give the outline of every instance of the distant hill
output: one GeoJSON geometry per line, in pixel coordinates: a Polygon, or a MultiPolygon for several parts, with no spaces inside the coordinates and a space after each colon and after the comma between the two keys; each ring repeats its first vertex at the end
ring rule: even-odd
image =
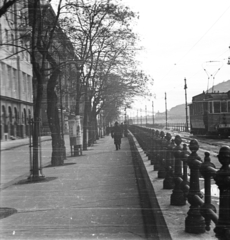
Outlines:
{"type": "Polygon", "coordinates": [[[170,109],[168,112],[169,117],[179,116],[184,117],[185,115],[185,104],[180,104],[182,105],[178,105],[170,109]]]}
{"type": "MultiPolygon", "coordinates": [[[[228,92],[230,89],[230,80],[226,81],[225,81],[214,86],[213,90],[215,91],[213,92],[219,92],[217,91],[222,92],[228,92]]],[[[212,92],[212,88],[211,87],[208,91],[208,92],[212,92]]]]}
{"type": "MultiPolygon", "coordinates": [[[[174,122],[185,122],[185,104],[181,104],[174,107],[169,110],[168,111],[168,119],[174,122]]],[[[226,81],[225,81],[214,86],[213,91],[216,92],[226,92],[230,91],[230,80],[226,81]]],[[[165,116],[165,112],[161,113],[157,113],[156,115],[156,118],[160,119],[162,118],[163,120],[165,116]]],[[[208,92],[212,92],[212,88],[211,87],[208,91],[208,92]]],[[[189,108],[188,110],[188,115],[189,113],[189,108]]]]}

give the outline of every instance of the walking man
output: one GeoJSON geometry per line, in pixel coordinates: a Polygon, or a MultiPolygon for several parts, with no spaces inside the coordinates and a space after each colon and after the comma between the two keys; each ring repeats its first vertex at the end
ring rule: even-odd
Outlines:
{"type": "Polygon", "coordinates": [[[115,122],[115,125],[112,130],[112,136],[114,139],[114,143],[116,147],[116,150],[120,149],[122,134],[122,130],[118,124],[118,122],[115,122]]]}

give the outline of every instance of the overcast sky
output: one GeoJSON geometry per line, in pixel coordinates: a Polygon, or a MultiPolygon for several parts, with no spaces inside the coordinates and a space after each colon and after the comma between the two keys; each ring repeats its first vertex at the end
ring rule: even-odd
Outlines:
{"type": "MultiPolygon", "coordinates": [[[[167,105],[168,109],[185,102],[184,81],[185,77],[187,80],[187,86],[188,102],[191,102],[193,96],[198,94],[207,89],[207,87],[211,88],[214,83],[211,75],[208,86],[208,75],[216,74],[214,84],[229,80],[230,78],[230,65],[227,65],[227,58],[230,57],[230,2],[226,0],[143,0],[122,0],[125,4],[130,6],[132,10],[139,12],[140,18],[135,29],[141,37],[141,43],[145,49],[139,58],[141,60],[143,69],[153,77],[154,81],[154,87],[151,91],[156,94],[156,98],[154,102],[155,111],[165,111],[165,91],[167,94],[167,105]]],[[[150,108],[152,100],[148,102],[142,99],[142,109],[145,103],[150,108]]],[[[139,108],[138,104],[133,108],[139,108]]]]}

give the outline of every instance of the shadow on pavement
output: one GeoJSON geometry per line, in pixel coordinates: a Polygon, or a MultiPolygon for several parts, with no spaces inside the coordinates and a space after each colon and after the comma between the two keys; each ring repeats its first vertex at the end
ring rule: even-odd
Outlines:
{"type": "Polygon", "coordinates": [[[64,163],[63,165],[55,166],[50,165],[43,167],[45,168],[49,168],[53,167],[53,168],[66,166],[71,165],[77,164],[75,163],[64,163]]]}
{"type": "Polygon", "coordinates": [[[29,179],[25,179],[21,180],[13,185],[17,185],[30,184],[38,183],[42,181],[43,182],[49,182],[57,179],[59,177],[46,177],[42,178],[40,180],[36,180],[34,181],[29,179]]]}
{"type": "Polygon", "coordinates": [[[8,217],[13,214],[18,212],[17,211],[17,210],[13,208],[3,208],[5,207],[2,208],[1,206],[0,211],[0,219],[2,219],[8,217]]]}

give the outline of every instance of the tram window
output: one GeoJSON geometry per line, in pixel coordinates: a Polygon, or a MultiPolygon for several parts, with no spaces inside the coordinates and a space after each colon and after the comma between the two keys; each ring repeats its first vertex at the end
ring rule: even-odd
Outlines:
{"type": "Polygon", "coordinates": [[[230,112],[230,101],[228,101],[228,112],[230,112]]]}
{"type": "Polygon", "coordinates": [[[208,102],[204,102],[203,104],[203,108],[204,112],[208,111],[208,102]]]}
{"type": "Polygon", "coordinates": [[[227,112],[227,102],[226,101],[222,101],[221,104],[221,112],[227,112]]]}
{"type": "Polygon", "coordinates": [[[220,102],[214,102],[214,113],[220,113],[220,102]]]}
{"type": "Polygon", "coordinates": [[[213,113],[212,104],[212,102],[209,102],[209,112],[212,113],[213,113]]]}

